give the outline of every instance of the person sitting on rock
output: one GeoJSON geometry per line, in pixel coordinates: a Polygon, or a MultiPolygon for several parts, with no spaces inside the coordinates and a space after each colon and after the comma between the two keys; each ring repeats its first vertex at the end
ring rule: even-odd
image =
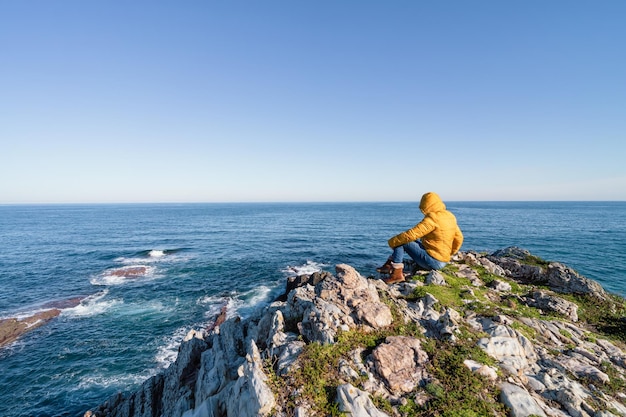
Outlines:
{"type": "Polygon", "coordinates": [[[436,270],[443,268],[458,251],[463,243],[463,235],[457,224],[456,217],[448,210],[439,196],[433,192],[428,192],[422,196],[419,207],[425,217],[416,226],[389,239],[388,244],[394,251],[384,265],[376,269],[379,273],[390,274],[384,280],[387,284],[391,284],[404,281],[403,264],[405,250],[421,269],[436,270]]]}

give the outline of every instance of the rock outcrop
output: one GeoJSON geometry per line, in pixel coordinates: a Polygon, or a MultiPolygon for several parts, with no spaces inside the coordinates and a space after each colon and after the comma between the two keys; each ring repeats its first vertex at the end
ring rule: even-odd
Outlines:
{"type": "Polygon", "coordinates": [[[51,309],[36,313],[24,318],[14,318],[0,319],[0,347],[12,343],[26,333],[40,327],[59,315],[61,311],[58,309],[51,309]]]}
{"type": "Polygon", "coordinates": [[[341,412],[354,416],[445,415],[436,407],[449,407],[446,415],[540,416],[561,417],[626,416],[626,355],[621,341],[594,325],[588,306],[595,305],[612,312],[623,308],[623,301],[605,292],[599,284],[584,277],[562,264],[543,262],[521,249],[511,248],[491,254],[463,253],[441,272],[420,275],[391,287],[379,279],[364,277],[348,264],[337,265],[335,274],[323,273],[289,279],[286,294],[248,319],[223,318],[213,327],[189,333],[180,347],[177,360],[162,373],[151,378],[133,393],[119,393],[84,415],[101,417],[318,416],[341,412]]]}
{"type": "Polygon", "coordinates": [[[77,306],[83,298],[80,297],[52,302],[42,306],[40,310],[31,314],[19,317],[13,317],[0,319],[0,347],[7,345],[14,342],[27,333],[46,324],[56,317],[60,315],[63,309],[70,308],[77,306]]]}

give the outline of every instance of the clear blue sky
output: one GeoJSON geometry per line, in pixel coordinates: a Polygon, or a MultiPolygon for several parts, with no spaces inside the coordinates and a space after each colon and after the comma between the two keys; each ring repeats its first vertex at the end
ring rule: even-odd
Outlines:
{"type": "Polygon", "coordinates": [[[413,201],[427,191],[436,191],[446,200],[626,200],[626,1],[412,1],[0,1],[0,203],[255,201],[413,201]]]}

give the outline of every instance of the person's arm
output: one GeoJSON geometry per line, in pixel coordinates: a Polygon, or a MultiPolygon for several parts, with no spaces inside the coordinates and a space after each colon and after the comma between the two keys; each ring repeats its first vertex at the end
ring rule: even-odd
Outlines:
{"type": "Polygon", "coordinates": [[[395,248],[397,247],[416,240],[424,236],[433,231],[436,227],[436,223],[429,217],[425,217],[422,221],[412,228],[395,236],[388,240],[388,243],[391,248],[395,248]]]}
{"type": "Polygon", "coordinates": [[[462,245],[464,238],[462,233],[459,227],[457,225],[457,227],[454,238],[452,243],[451,254],[452,255],[456,254],[460,249],[462,245]]]}

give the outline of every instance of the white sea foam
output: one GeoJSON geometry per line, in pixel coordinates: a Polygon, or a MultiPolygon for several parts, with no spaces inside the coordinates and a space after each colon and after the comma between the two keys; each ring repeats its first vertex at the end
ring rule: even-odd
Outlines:
{"type": "MultiPolygon", "coordinates": [[[[227,303],[232,302],[235,297],[237,297],[238,293],[234,291],[226,295],[219,295],[205,296],[198,299],[196,303],[200,305],[206,305],[210,307],[208,308],[218,307],[227,303]]],[[[219,307],[218,310],[219,312],[219,307]]]]}
{"type": "Polygon", "coordinates": [[[178,349],[183,340],[191,329],[191,328],[186,326],[175,330],[174,334],[166,340],[165,344],[159,348],[155,356],[155,360],[158,364],[160,368],[167,368],[176,360],[178,353],[178,349]]]}
{"type": "Polygon", "coordinates": [[[281,271],[288,276],[310,275],[314,273],[322,271],[323,267],[327,266],[327,264],[320,263],[312,261],[307,260],[305,264],[294,266],[288,266],[281,271]]]}
{"type": "Polygon", "coordinates": [[[109,310],[113,307],[124,303],[122,300],[113,299],[104,301],[103,298],[108,294],[108,290],[105,290],[83,299],[80,304],[74,307],[62,310],[61,314],[71,317],[89,317],[101,314],[109,310]]]}
{"type": "Polygon", "coordinates": [[[261,285],[253,289],[242,294],[242,298],[246,306],[256,306],[268,302],[273,289],[273,288],[265,285],[261,285]]]}
{"type": "Polygon", "coordinates": [[[186,261],[192,258],[189,254],[183,255],[176,250],[156,249],[152,249],[140,255],[127,257],[122,256],[114,259],[115,262],[126,265],[152,263],[159,263],[166,262],[168,263],[186,261]]]}
{"type": "Polygon", "coordinates": [[[125,265],[130,265],[142,263],[152,263],[158,261],[158,259],[154,259],[146,257],[119,257],[114,259],[114,262],[125,265]]]}
{"type": "Polygon", "coordinates": [[[210,326],[222,311],[223,307],[226,307],[226,317],[230,318],[238,315],[239,307],[243,305],[243,301],[237,298],[238,294],[234,292],[229,295],[223,296],[206,296],[197,300],[197,304],[206,305],[207,309],[204,314],[206,321],[199,323],[194,327],[184,326],[177,329],[174,332],[169,338],[165,339],[164,343],[158,350],[155,359],[160,368],[166,368],[176,361],[179,347],[191,329],[204,329],[210,326]]]}
{"type": "Polygon", "coordinates": [[[157,313],[159,314],[170,313],[173,311],[173,307],[165,306],[162,302],[158,301],[150,301],[152,302],[136,303],[125,303],[123,308],[118,309],[117,313],[122,316],[132,316],[136,315],[143,316],[152,314],[157,313]]]}
{"type": "Polygon", "coordinates": [[[226,318],[238,316],[246,317],[258,308],[271,300],[271,296],[275,289],[275,287],[265,285],[261,285],[245,292],[232,292],[227,295],[206,296],[199,299],[197,303],[202,305],[206,305],[207,309],[204,314],[207,319],[211,321],[221,312],[223,307],[226,307],[226,318]]]}
{"type": "Polygon", "coordinates": [[[156,374],[156,370],[152,370],[147,372],[139,374],[129,374],[107,375],[100,373],[92,373],[81,378],[79,383],[76,385],[75,390],[80,390],[98,387],[106,388],[115,387],[119,389],[124,390],[137,386],[152,376],[156,374]]]}
{"type": "Polygon", "coordinates": [[[88,317],[104,313],[114,308],[115,315],[120,317],[125,316],[145,316],[153,314],[163,314],[172,313],[174,307],[166,306],[160,301],[155,300],[146,302],[132,303],[128,303],[121,299],[102,300],[110,291],[106,289],[81,301],[78,306],[62,310],[62,314],[74,317],[88,317]]]}
{"type": "Polygon", "coordinates": [[[271,286],[261,285],[253,289],[242,293],[236,302],[236,310],[238,314],[243,317],[247,317],[253,314],[261,308],[271,302],[276,296],[275,291],[278,287],[276,286],[271,286]]]}
{"type": "Polygon", "coordinates": [[[15,319],[19,321],[22,321],[31,317],[39,313],[44,312],[50,310],[50,308],[38,308],[40,309],[36,309],[18,312],[12,314],[1,316],[0,315],[0,320],[11,319],[15,319]]]}
{"type": "MultiPolygon", "coordinates": [[[[97,302],[109,292],[106,290],[85,298],[78,304],[73,307],[63,307],[55,302],[46,304],[37,308],[21,311],[5,316],[0,316],[0,320],[9,319],[15,319],[18,321],[23,321],[29,319],[38,314],[51,311],[52,310],[60,310],[61,314],[76,315],[81,315],[76,313],[86,309],[92,309],[97,315],[96,311],[103,307],[102,305],[97,302]]],[[[27,328],[35,326],[43,320],[37,320],[27,325],[27,328]]]]}
{"type": "Polygon", "coordinates": [[[234,317],[238,315],[239,308],[242,304],[242,302],[238,297],[238,293],[232,293],[231,296],[210,296],[204,297],[197,302],[201,304],[209,305],[204,313],[204,316],[207,320],[203,327],[210,325],[222,311],[224,308],[225,310],[227,319],[234,317]]]}

